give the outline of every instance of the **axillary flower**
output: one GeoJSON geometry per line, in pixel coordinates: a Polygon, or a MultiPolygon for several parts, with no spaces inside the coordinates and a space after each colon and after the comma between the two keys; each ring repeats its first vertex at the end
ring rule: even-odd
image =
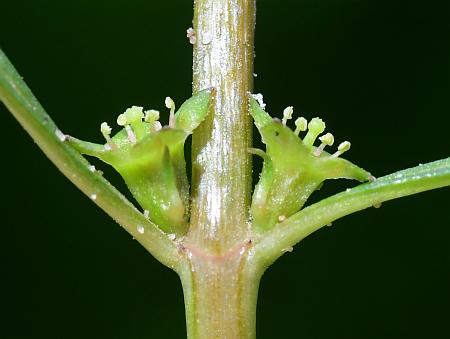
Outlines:
{"type": "Polygon", "coordinates": [[[251,152],[264,158],[264,163],[261,175],[253,193],[251,209],[254,229],[258,232],[268,230],[300,210],[310,195],[319,188],[324,180],[341,178],[354,179],[361,181],[374,180],[373,176],[368,172],[348,161],[338,157],[343,153],[350,149],[350,143],[346,141],[342,142],[335,153],[331,154],[323,149],[334,144],[334,137],[330,132],[318,137],[325,131],[325,123],[319,118],[313,118],[309,123],[302,116],[295,120],[295,131],[286,126],[287,121],[292,118],[293,110],[291,106],[284,110],[282,120],[274,119],[267,113],[263,109],[255,99],[261,100],[261,96],[254,96],[249,99],[249,110],[266,146],[266,152],[258,149],[250,149],[251,152]],[[299,136],[300,132],[308,131],[302,140],[299,136]],[[317,138],[322,142],[317,148],[314,144],[317,138]]]}
{"type": "Polygon", "coordinates": [[[175,114],[175,104],[171,98],[167,97],[165,101],[166,107],[170,109],[169,125],[163,127],[159,121],[160,113],[155,110],[143,111],[142,107],[133,106],[117,117],[117,124],[123,127],[118,133],[111,137],[112,130],[106,122],[101,123],[100,129],[106,141],[105,145],[87,142],[71,137],[66,138],[80,153],[98,158],[114,167],[121,174],[133,196],[144,210],[146,215],[163,230],[171,234],[182,235],[187,231],[187,224],[189,216],[189,187],[184,156],[184,142],[192,132],[206,117],[213,94],[213,89],[207,89],[200,92],[186,101],[175,114]]]}

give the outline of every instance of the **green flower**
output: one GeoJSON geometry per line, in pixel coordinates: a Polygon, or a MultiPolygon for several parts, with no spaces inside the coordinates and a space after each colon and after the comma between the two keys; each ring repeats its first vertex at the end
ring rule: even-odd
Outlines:
{"type": "MultiPolygon", "coordinates": [[[[324,151],[325,146],[331,146],[335,142],[332,134],[328,133],[318,138],[322,142],[317,148],[313,145],[317,138],[325,129],[325,124],[320,118],[313,118],[308,124],[306,118],[300,117],[295,122],[296,128],[294,132],[286,126],[287,120],[292,118],[293,108],[289,107],[285,109],[282,121],[270,117],[252,96],[249,103],[249,110],[266,146],[266,152],[256,149],[250,149],[251,152],[260,156],[264,159],[263,169],[258,183],[253,194],[251,210],[254,226],[257,231],[261,232],[271,228],[277,224],[300,210],[310,195],[319,188],[324,180],[341,178],[354,179],[361,181],[373,180],[371,174],[339,156],[350,148],[350,143],[346,141],[341,143],[334,154],[330,154],[324,151]],[[299,133],[308,130],[303,140],[299,137],[299,133]]],[[[261,99],[260,95],[255,98],[261,99]]]]}
{"type": "Polygon", "coordinates": [[[101,124],[101,131],[106,140],[106,144],[98,144],[82,141],[72,137],[67,139],[80,153],[96,157],[111,165],[121,174],[133,196],[144,210],[145,214],[163,230],[180,236],[187,232],[189,213],[189,187],[184,156],[184,142],[192,132],[207,116],[213,92],[212,88],[200,92],[186,101],[175,114],[175,105],[172,99],[167,97],[165,101],[166,105],[170,110],[169,125],[163,127],[159,121],[159,112],[154,110],[144,111],[142,107],[133,106],[117,117],[117,124],[124,127],[111,138],[111,129],[106,122],[101,124]]]}

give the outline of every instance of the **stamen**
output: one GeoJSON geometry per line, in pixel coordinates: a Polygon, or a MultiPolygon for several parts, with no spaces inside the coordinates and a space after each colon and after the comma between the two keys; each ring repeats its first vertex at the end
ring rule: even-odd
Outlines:
{"type": "Polygon", "coordinates": [[[128,123],[125,114],[120,114],[117,118],[117,124],[120,126],[124,126],[128,123]]]}
{"type": "Polygon", "coordinates": [[[144,118],[143,107],[136,106],[132,106],[132,107],[127,109],[124,114],[126,118],[127,122],[127,124],[130,124],[135,135],[138,140],[142,139],[145,135],[144,124],[143,126],[142,119],[144,118]]]}
{"type": "Polygon", "coordinates": [[[110,136],[112,130],[110,126],[105,122],[103,122],[100,127],[101,132],[110,148],[114,145],[114,142],[112,140],[110,136]]]}
{"type": "Polygon", "coordinates": [[[294,132],[297,135],[299,135],[300,131],[306,131],[307,129],[307,121],[304,117],[300,117],[295,120],[295,124],[296,128],[294,132]]]}
{"type": "Polygon", "coordinates": [[[283,114],[282,124],[286,126],[287,120],[292,119],[293,110],[293,106],[289,106],[284,109],[283,114]]]}
{"type": "Polygon", "coordinates": [[[160,117],[160,112],[156,110],[150,109],[152,110],[145,111],[145,116],[144,120],[148,123],[150,124],[150,130],[151,132],[155,132],[161,129],[162,127],[160,122],[158,121],[160,117]]]}
{"type": "Polygon", "coordinates": [[[319,138],[319,139],[321,142],[320,146],[317,148],[316,149],[313,154],[316,156],[320,156],[320,155],[325,147],[326,146],[332,146],[334,142],[334,136],[330,133],[328,133],[320,137],[319,138]]]}
{"type": "Polygon", "coordinates": [[[158,120],[159,120],[160,116],[160,112],[156,110],[152,109],[150,110],[145,111],[145,116],[144,120],[149,123],[153,123],[158,120]]]}
{"type": "Polygon", "coordinates": [[[166,97],[165,102],[166,107],[170,109],[169,123],[169,127],[175,128],[175,104],[173,100],[169,97],[166,97]]]}
{"type": "Polygon", "coordinates": [[[343,141],[338,147],[338,151],[337,151],[331,156],[335,157],[339,157],[342,154],[350,149],[351,145],[351,143],[347,141],[343,141]]]}
{"type": "Polygon", "coordinates": [[[126,125],[125,127],[126,133],[127,131],[128,140],[132,143],[136,143],[137,139],[136,141],[136,136],[133,131],[130,125],[126,125]]]}
{"type": "Polygon", "coordinates": [[[304,139],[304,144],[311,147],[319,134],[321,134],[325,129],[325,123],[319,118],[314,118],[309,122],[308,127],[308,132],[304,139]]]}
{"type": "Polygon", "coordinates": [[[143,107],[136,106],[132,106],[132,107],[127,109],[124,114],[127,120],[127,123],[131,124],[135,122],[140,122],[144,118],[143,107]]]}

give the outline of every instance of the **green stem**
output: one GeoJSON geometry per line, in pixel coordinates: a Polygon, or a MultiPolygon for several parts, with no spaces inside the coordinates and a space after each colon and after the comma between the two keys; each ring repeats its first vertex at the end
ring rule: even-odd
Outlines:
{"type": "Polygon", "coordinates": [[[385,201],[433,189],[450,185],[450,158],[448,158],[404,170],[379,178],[373,182],[361,185],[354,188],[327,198],[302,210],[278,225],[259,239],[251,252],[252,259],[257,266],[266,268],[290,248],[310,234],[324,226],[344,216],[369,207],[376,206],[385,201]]]}
{"type": "Polygon", "coordinates": [[[253,37],[255,18],[255,0],[196,0],[194,11],[194,27],[197,38],[194,47],[193,78],[193,92],[210,87],[216,88],[215,104],[206,121],[195,130],[193,136],[193,161],[191,226],[188,237],[190,242],[210,252],[223,253],[246,239],[248,231],[248,215],[251,191],[251,159],[248,149],[251,144],[251,121],[248,112],[248,92],[252,91],[253,77],[253,37]]]}
{"type": "Polygon", "coordinates": [[[188,249],[190,264],[181,275],[185,299],[188,339],[254,339],[256,335],[256,308],[258,288],[262,270],[254,270],[255,266],[248,259],[248,249],[252,247],[250,243],[245,243],[220,256],[207,254],[199,250],[188,249]]]}
{"type": "Polygon", "coordinates": [[[34,96],[3,52],[0,49],[0,99],[47,156],[66,177],[133,236],[139,242],[157,259],[162,263],[178,271],[180,267],[180,254],[175,244],[154,224],[149,221],[119,192],[106,180],[99,173],[91,171],[90,164],[71,146],[62,140],[66,137],[57,127],[34,96]]]}
{"type": "Polygon", "coordinates": [[[247,265],[247,255],[249,247],[249,212],[251,189],[251,159],[248,149],[251,144],[251,121],[248,112],[248,93],[252,90],[253,76],[253,39],[255,16],[255,0],[196,0],[194,11],[194,28],[196,32],[196,41],[194,45],[193,88],[194,93],[206,88],[214,87],[216,91],[214,107],[202,125],[194,131],[192,151],[193,162],[192,195],[190,229],[183,245],[190,264],[181,275],[186,307],[187,332],[190,339],[231,338],[255,339],[256,299],[260,275],[247,265]]]}

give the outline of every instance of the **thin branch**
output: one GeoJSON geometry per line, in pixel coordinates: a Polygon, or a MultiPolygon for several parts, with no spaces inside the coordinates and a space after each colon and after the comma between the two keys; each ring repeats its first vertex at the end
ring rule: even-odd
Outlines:
{"type": "Polygon", "coordinates": [[[47,156],[68,179],[125,229],[152,254],[155,258],[168,267],[178,270],[180,263],[180,255],[175,243],[153,223],[146,218],[128,200],[97,172],[90,165],[74,148],[64,141],[66,137],[57,127],[39,103],[3,52],[0,49],[0,99],[47,156]]]}
{"type": "Polygon", "coordinates": [[[305,208],[284,221],[255,241],[255,245],[251,259],[257,261],[261,269],[265,269],[290,248],[315,231],[335,220],[352,213],[369,207],[376,206],[385,201],[433,189],[450,185],[450,157],[401,171],[379,178],[373,182],[361,185],[347,191],[337,194],[305,208]]]}

